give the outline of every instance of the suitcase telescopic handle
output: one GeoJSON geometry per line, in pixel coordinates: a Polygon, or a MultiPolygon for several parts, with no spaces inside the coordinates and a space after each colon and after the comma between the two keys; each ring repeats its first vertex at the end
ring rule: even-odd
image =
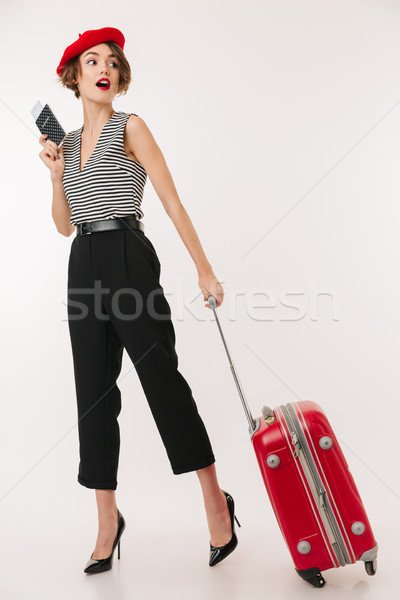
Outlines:
{"type": "Polygon", "coordinates": [[[216,309],[216,299],[211,294],[207,299],[210,307],[213,311],[218,327],[225,349],[226,353],[228,357],[229,363],[234,380],[236,384],[249,425],[250,433],[254,432],[257,428],[257,424],[252,415],[241,385],[233,362],[230,355],[221,327],[217,314],[216,309]]]}

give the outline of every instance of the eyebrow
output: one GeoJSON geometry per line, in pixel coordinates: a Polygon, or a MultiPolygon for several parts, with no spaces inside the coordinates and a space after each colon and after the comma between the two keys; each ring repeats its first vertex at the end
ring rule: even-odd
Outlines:
{"type": "MultiPolygon", "coordinates": [[[[90,54],[94,54],[98,56],[99,56],[99,53],[92,51],[89,52],[84,55],[84,58],[90,54]]],[[[112,57],[116,58],[116,55],[114,54],[110,54],[109,53],[108,58],[112,57]]]]}

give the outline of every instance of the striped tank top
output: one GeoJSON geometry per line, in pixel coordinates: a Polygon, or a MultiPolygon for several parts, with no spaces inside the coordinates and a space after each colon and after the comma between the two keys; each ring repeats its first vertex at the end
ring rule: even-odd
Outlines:
{"type": "Polygon", "coordinates": [[[70,223],[74,225],[87,221],[108,219],[135,214],[138,219],[142,219],[144,215],[141,206],[147,174],[140,162],[131,160],[125,152],[123,136],[126,123],[131,113],[116,111],[103,127],[95,149],[80,171],[80,161],[81,139],[83,125],[78,129],[70,132],[65,136],[63,144],[63,152],[65,163],[63,182],[66,197],[71,210],[70,223]]]}

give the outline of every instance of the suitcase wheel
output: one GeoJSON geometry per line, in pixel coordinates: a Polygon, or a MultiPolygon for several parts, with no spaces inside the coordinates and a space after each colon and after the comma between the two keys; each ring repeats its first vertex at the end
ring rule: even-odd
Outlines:
{"type": "Polygon", "coordinates": [[[365,561],[365,569],[368,575],[372,576],[375,575],[376,571],[376,561],[369,561],[365,561]],[[373,563],[375,562],[375,564],[373,563]]]}
{"type": "Polygon", "coordinates": [[[309,568],[311,569],[299,570],[295,569],[299,576],[303,578],[307,582],[314,586],[319,588],[324,586],[326,582],[321,573],[320,569],[316,568],[309,568]]]}

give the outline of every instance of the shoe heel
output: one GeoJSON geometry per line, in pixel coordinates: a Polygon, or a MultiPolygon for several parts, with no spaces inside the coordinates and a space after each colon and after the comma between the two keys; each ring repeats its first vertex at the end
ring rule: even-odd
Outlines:
{"type": "Polygon", "coordinates": [[[236,516],[236,514],[234,517],[239,527],[241,527],[241,526],[236,516]]]}
{"type": "Polygon", "coordinates": [[[120,540],[118,543],[118,559],[120,559],[120,540]]]}

